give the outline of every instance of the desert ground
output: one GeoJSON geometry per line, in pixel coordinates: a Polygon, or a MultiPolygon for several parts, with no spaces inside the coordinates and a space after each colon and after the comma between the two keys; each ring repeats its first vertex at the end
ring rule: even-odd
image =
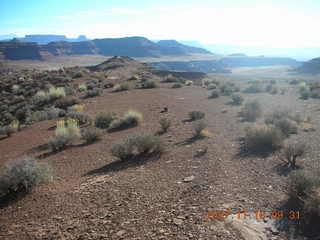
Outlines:
{"type": "MultiPolygon", "coordinates": [[[[129,90],[116,92],[109,88],[103,90],[100,96],[89,98],[82,98],[84,92],[76,92],[75,95],[84,107],[83,113],[94,119],[99,112],[113,112],[120,116],[130,109],[140,112],[144,119],[137,126],[115,132],[105,132],[99,141],[88,145],[76,142],[62,151],[53,152],[43,147],[55,133],[56,119],[42,121],[23,126],[21,130],[0,140],[0,167],[11,161],[28,156],[36,157],[40,162],[49,163],[53,172],[53,179],[48,183],[37,185],[30,193],[3,203],[0,209],[0,239],[182,239],[210,240],[215,239],[306,239],[295,230],[298,220],[285,218],[277,219],[257,219],[254,213],[258,211],[269,212],[281,210],[288,216],[290,211],[300,211],[288,207],[288,185],[290,169],[286,168],[280,158],[278,150],[264,156],[243,154],[241,150],[241,139],[245,136],[246,128],[255,123],[243,121],[239,115],[245,103],[256,99],[261,105],[263,113],[255,122],[263,123],[266,116],[275,110],[286,109],[308,120],[312,128],[299,127],[298,132],[285,139],[285,142],[296,141],[308,144],[306,154],[298,160],[299,168],[312,169],[318,166],[320,134],[319,99],[299,99],[299,87],[288,83],[294,79],[310,81],[317,77],[298,76],[287,72],[287,68],[283,66],[270,68],[245,68],[233,69],[233,74],[211,74],[207,78],[219,81],[221,85],[228,81],[241,88],[239,93],[244,99],[243,105],[234,105],[230,103],[232,97],[222,95],[213,99],[208,98],[210,91],[199,81],[190,86],[184,85],[180,88],[172,88],[172,83],[165,83],[155,77],[158,88],[144,89],[130,88],[129,90]],[[140,158],[133,161],[121,161],[111,154],[111,149],[114,144],[130,134],[143,132],[156,133],[160,127],[158,120],[162,118],[170,119],[171,125],[167,132],[160,135],[164,150],[161,155],[140,158]],[[267,82],[274,80],[279,91],[273,95],[268,92],[248,93],[242,92],[255,80],[267,82]],[[194,137],[193,123],[187,115],[192,111],[200,111],[205,113],[206,130],[202,137],[194,137]],[[224,219],[216,217],[206,218],[210,211],[230,211],[231,215],[224,219]]],[[[21,66],[34,68],[35,64],[42,70],[60,66],[59,61],[50,63],[10,63],[12,67],[21,66]]],[[[92,58],[85,62],[75,62],[67,58],[65,66],[77,65],[81,66],[94,65],[106,59],[92,58]]],[[[81,77],[73,80],[74,87],[89,80],[96,73],[87,73],[81,77]]],[[[124,70],[120,68],[106,74],[107,80],[113,74],[124,70]]],[[[126,82],[125,78],[117,78],[118,82],[126,82]]]]}

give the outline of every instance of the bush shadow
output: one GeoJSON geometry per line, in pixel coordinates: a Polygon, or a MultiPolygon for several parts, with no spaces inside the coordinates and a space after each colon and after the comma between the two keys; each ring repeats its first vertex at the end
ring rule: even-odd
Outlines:
{"type": "Polygon", "coordinates": [[[183,146],[192,144],[197,141],[202,140],[208,137],[201,135],[199,136],[194,136],[182,141],[175,143],[176,146],[183,146]]]}
{"type": "Polygon", "coordinates": [[[134,156],[125,160],[117,160],[110,163],[100,168],[92,170],[83,175],[86,176],[102,174],[107,174],[109,173],[121,171],[130,168],[137,167],[143,165],[148,162],[157,160],[161,157],[161,153],[147,153],[149,154],[144,154],[136,156],[134,156]]]}

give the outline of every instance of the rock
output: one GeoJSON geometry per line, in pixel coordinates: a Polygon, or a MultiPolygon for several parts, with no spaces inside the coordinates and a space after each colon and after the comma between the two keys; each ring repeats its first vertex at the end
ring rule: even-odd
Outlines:
{"type": "Polygon", "coordinates": [[[125,230],[121,230],[119,231],[115,234],[119,237],[123,236],[126,232],[125,230]]]}
{"type": "Polygon", "coordinates": [[[174,224],[179,226],[179,225],[183,224],[183,220],[176,218],[174,218],[173,221],[174,224]]]}
{"type": "Polygon", "coordinates": [[[195,177],[194,176],[190,176],[183,179],[184,182],[189,182],[193,181],[195,177]]]}

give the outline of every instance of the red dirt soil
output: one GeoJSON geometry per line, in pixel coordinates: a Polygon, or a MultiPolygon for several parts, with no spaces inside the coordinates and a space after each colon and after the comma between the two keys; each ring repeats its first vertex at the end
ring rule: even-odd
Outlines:
{"type": "MultiPolygon", "coordinates": [[[[115,93],[105,90],[102,96],[84,100],[86,108],[85,112],[92,116],[101,111],[115,112],[120,115],[130,109],[139,110],[144,116],[143,124],[134,128],[105,134],[100,142],[86,146],[75,146],[58,153],[49,155],[39,160],[50,163],[54,171],[55,179],[51,184],[37,186],[30,194],[0,210],[0,239],[162,239],[243,239],[238,231],[229,225],[217,220],[207,221],[202,220],[210,209],[257,210],[276,210],[286,198],[286,176],[279,175],[274,169],[280,161],[273,155],[265,159],[254,157],[239,157],[239,145],[238,138],[244,135],[244,128],[248,125],[241,122],[237,115],[241,107],[226,105],[230,100],[229,96],[212,100],[207,98],[208,92],[199,86],[185,87],[181,89],[170,89],[168,84],[162,84],[159,89],[135,90],[115,93]],[[111,146],[121,138],[131,133],[143,131],[156,132],[159,128],[158,120],[163,117],[167,117],[173,122],[169,132],[161,136],[165,145],[165,153],[158,159],[152,159],[140,165],[120,164],[110,153],[111,146]],[[184,122],[191,110],[199,110],[205,112],[209,130],[214,136],[188,142],[192,136],[192,122],[184,122]],[[198,158],[194,156],[198,150],[208,147],[208,153],[198,158]],[[195,176],[191,182],[182,181],[188,176],[195,176]],[[168,107],[168,113],[159,113],[164,107],[168,107]],[[226,113],[222,113],[224,109],[228,109],[226,113]]],[[[48,142],[48,138],[54,134],[49,128],[55,125],[55,121],[46,121],[34,124],[9,138],[0,141],[1,156],[0,163],[26,155],[39,156],[45,152],[36,148],[48,142]]],[[[309,102],[306,109],[304,101],[298,100],[292,88],[286,96],[279,95],[259,94],[259,98],[267,112],[281,103],[299,110],[304,114],[312,113],[316,107],[316,102],[309,102]]],[[[299,133],[299,137],[305,137],[306,141],[320,139],[315,133],[299,133]]],[[[281,235],[273,235],[268,239],[286,239],[281,235]]],[[[308,156],[310,164],[318,153],[308,156]]],[[[257,95],[253,94],[245,97],[254,99],[257,95]]],[[[313,123],[319,127],[318,117],[313,123]]]]}

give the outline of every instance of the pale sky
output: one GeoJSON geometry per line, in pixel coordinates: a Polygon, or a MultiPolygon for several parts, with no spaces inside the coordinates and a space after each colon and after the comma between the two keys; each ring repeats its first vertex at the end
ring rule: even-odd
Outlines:
{"type": "Polygon", "coordinates": [[[81,0],[30,0],[26,1],[16,0],[0,0],[0,34],[15,34],[21,37],[27,34],[62,34],[73,37],[83,34],[90,38],[107,38],[131,36],[142,36],[152,39],[196,40],[202,43],[264,46],[277,47],[311,47],[320,46],[320,36],[319,32],[320,20],[320,0],[223,0],[202,0],[195,1],[187,0],[138,1],[120,0],[116,1],[100,0],[85,1],[81,0]]]}

